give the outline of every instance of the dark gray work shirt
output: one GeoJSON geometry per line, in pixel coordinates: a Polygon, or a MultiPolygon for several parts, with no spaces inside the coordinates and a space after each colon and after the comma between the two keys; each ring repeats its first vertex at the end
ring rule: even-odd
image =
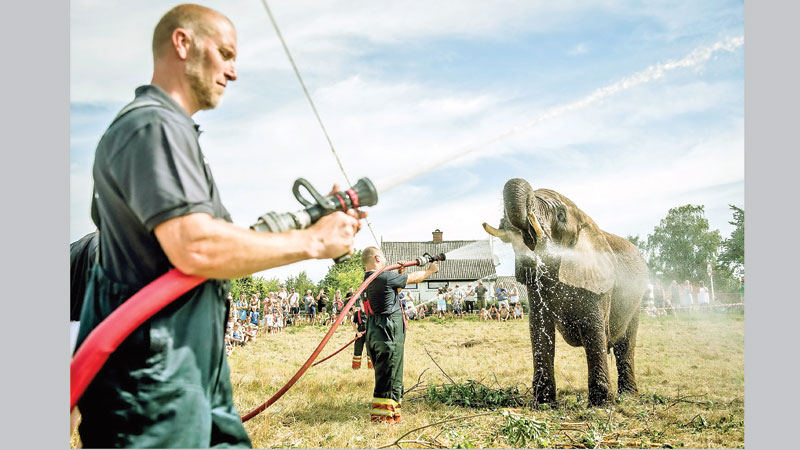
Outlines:
{"type": "Polygon", "coordinates": [[[96,150],[93,172],[95,190],[92,205],[92,219],[100,230],[100,263],[111,278],[134,287],[141,287],[172,268],[153,232],[154,227],[167,220],[192,213],[202,212],[230,222],[230,215],[221,202],[219,193],[198,142],[200,131],[187,112],[162,89],[152,84],[136,88],[136,101],[150,101],[159,104],[135,109],[123,115],[110,126],[101,139],[96,150]]]}
{"type": "MultiPolygon", "coordinates": [[[[398,300],[398,288],[402,288],[406,286],[408,278],[407,274],[399,274],[395,272],[388,271],[383,272],[374,279],[366,289],[365,293],[374,314],[390,314],[401,310],[400,302],[398,300]]],[[[375,271],[369,271],[365,273],[364,279],[366,280],[375,271]]]]}

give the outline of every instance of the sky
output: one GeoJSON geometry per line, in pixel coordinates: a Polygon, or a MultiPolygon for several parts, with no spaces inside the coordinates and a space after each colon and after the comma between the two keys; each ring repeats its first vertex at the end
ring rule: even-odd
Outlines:
{"type": "MultiPolygon", "coordinates": [[[[732,230],[729,203],[744,208],[744,34],[742,1],[511,1],[307,2],[272,0],[269,5],[351,182],[367,176],[379,187],[379,204],[369,209],[369,221],[379,241],[426,241],[438,227],[446,240],[487,238],[481,222],[497,225],[502,214],[502,187],[509,178],[523,177],[535,188],[551,188],[570,198],[604,230],[621,236],[648,235],[673,206],[703,204],[710,227],[728,238],[732,230]]],[[[267,211],[286,212],[302,208],[290,192],[295,178],[304,177],[323,193],[334,183],[347,185],[260,0],[201,2],[231,18],[238,31],[237,81],[230,83],[218,108],[194,114],[203,131],[200,142],[233,223],[246,227],[267,211]]],[[[160,1],[115,2],[72,0],[70,10],[70,241],[94,230],[89,214],[92,188],[91,169],[96,144],[119,109],[132,99],[135,87],[149,83],[152,74],[151,37],[156,22],[175,3],[160,1]]],[[[260,272],[259,276],[284,278],[303,270],[319,281],[333,262],[319,259],[260,272]]],[[[499,275],[513,275],[513,260],[509,248],[501,249],[499,275]]],[[[366,225],[356,238],[356,249],[377,244],[366,225]]]]}

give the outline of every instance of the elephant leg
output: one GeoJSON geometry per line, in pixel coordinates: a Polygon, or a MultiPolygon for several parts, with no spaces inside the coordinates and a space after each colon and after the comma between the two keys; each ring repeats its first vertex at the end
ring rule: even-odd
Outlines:
{"type": "Polygon", "coordinates": [[[556,389],[554,373],[555,329],[554,318],[542,304],[532,303],[529,318],[529,325],[533,356],[534,375],[533,380],[534,403],[554,403],[556,399],[556,389]]]}
{"type": "Polygon", "coordinates": [[[605,332],[602,326],[602,320],[597,327],[597,321],[593,321],[594,323],[585,329],[583,335],[583,343],[586,352],[588,371],[588,380],[589,402],[589,406],[598,406],[607,402],[610,385],[609,380],[607,349],[607,340],[605,332]]]}
{"type": "Polygon", "coordinates": [[[625,334],[622,339],[613,346],[614,355],[615,355],[618,374],[618,394],[630,393],[634,394],[638,392],[635,374],[634,355],[639,318],[639,314],[635,314],[629,324],[625,334]]]}

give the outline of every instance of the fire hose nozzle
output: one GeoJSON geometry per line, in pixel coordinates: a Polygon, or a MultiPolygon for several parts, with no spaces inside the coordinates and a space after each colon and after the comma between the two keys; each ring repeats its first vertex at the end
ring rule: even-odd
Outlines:
{"type": "MultiPolygon", "coordinates": [[[[350,209],[357,209],[363,206],[374,206],[378,201],[377,191],[373,183],[365,177],[359,180],[355,185],[344,191],[337,192],[327,197],[321,196],[318,192],[307,180],[300,178],[295,181],[292,190],[296,199],[306,208],[295,212],[283,213],[269,212],[261,216],[255,224],[251,225],[251,229],[262,232],[281,232],[304,229],[315,223],[322,217],[337,211],[346,211],[350,209]],[[305,188],[311,196],[313,201],[306,199],[300,192],[301,187],[305,188]]],[[[344,255],[335,259],[336,263],[343,262],[349,259],[350,255],[344,255]]]]}
{"type": "Polygon", "coordinates": [[[417,258],[418,265],[424,265],[432,263],[436,261],[443,261],[447,258],[443,252],[437,255],[430,255],[429,253],[425,252],[423,255],[417,258]]]}

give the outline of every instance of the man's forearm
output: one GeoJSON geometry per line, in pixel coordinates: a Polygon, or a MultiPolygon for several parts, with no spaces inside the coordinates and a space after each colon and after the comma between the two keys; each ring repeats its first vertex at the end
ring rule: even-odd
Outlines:
{"type": "Polygon", "coordinates": [[[158,225],[155,231],[161,245],[173,265],[184,273],[212,278],[235,278],[263,270],[317,257],[323,244],[307,230],[297,230],[280,233],[263,233],[250,230],[201,214],[180,217],[186,222],[181,226],[175,226],[160,230],[158,225]]]}
{"type": "Polygon", "coordinates": [[[407,284],[411,284],[418,283],[423,281],[434,273],[428,269],[424,271],[419,271],[408,274],[407,284]]]}

